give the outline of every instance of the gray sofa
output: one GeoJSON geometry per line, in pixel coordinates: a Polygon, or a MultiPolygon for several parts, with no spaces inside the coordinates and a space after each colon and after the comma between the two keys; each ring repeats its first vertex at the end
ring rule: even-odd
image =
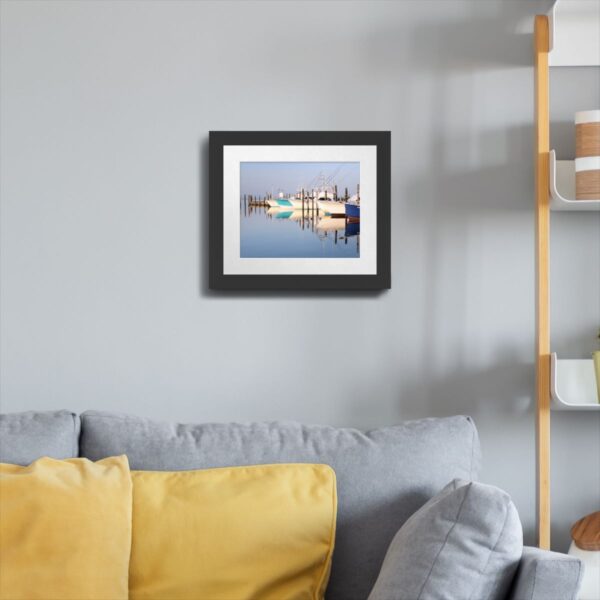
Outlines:
{"type": "MultiPolygon", "coordinates": [[[[425,419],[366,432],[322,426],[307,426],[294,423],[210,424],[189,425],[164,423],[118,414],[90,411],[79,416],[67,411],[8,414],[0,416],[0,462],[27,464],[42,456],[65,458],[80,456],[95,460],[114,455],[127,454],[132,470],[184,470],[236,465],[300,462],[326,463],[333,467],[337,475],[339,508],[335,549],[327,598],[331,600],[365,600],[374,584],[387,549],[395,533],[408,517],[454,478],[477,480],[480,468],[480,448],[476,428],[470,418],[460,416],[441,419],[425,419]]],[[[580,561],[569,556],[525,547],[509,598],[517,600],[567,600],[576,598],[582,571],[580,561]]]]}

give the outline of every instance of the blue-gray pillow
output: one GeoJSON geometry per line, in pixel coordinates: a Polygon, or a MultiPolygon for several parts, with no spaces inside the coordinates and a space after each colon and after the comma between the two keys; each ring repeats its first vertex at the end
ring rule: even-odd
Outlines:
{"type": "Polygon", "coordinates": [[[77,457],[79,453],[79,444],[80,422],[79,416],[66,410],[56,411],[33,411],[5,414],[0,415],[0,462],[22,465],[27,465],[36,460],[45,456],[58,459],[64,459],[77,457]]]}
{"type": "Polygon", "coordinates": [[[516,508],[508,494],[495,487],[479,483],[454,480],[406,521],[392,540],[376,582],[368,600],[504,600],[507,594],[522,554],[523,544],[522,529],[516,508]]]}

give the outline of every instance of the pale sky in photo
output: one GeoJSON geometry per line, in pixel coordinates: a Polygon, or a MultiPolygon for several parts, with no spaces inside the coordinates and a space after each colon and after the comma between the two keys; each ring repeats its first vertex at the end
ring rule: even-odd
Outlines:
{"type": "Polygon", "coordinates": [[[275,195],[280,191],[287,193],[295,193],[302,188],[309,189],[318,185],[317,181],[321,173],[326,179],[335,174],[330,185],[338,185],[338,192],[341,196],[347,186],[349,195],[355,194],[357,186],[360,180],[360,162],[241,162],[240,167],[241,194],[248,194],[256,196],[264,196],[267,192],[275,195]]]}

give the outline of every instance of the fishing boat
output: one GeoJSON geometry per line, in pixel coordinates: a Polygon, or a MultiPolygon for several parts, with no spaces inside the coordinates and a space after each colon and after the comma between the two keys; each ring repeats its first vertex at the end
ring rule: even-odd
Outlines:
{"type": "Polygon", "coordinates": [[[345,215],[345,205],[343,202],[339,202],[331,200],[318,200],[317,203],[319,210],[323,211],[327,215],[337,215],[335,216],[345,215]]]}

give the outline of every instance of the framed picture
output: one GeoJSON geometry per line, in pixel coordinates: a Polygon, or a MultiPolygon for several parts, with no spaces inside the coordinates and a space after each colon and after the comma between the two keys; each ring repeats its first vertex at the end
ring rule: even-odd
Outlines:
{"type": "Polygon", "coordinates": [[[209,239],[209,286],[214,290],[376,290],[390,288],[390,132],[372,132],[210,132],[209,143],[210,176],[209,239]]]}

